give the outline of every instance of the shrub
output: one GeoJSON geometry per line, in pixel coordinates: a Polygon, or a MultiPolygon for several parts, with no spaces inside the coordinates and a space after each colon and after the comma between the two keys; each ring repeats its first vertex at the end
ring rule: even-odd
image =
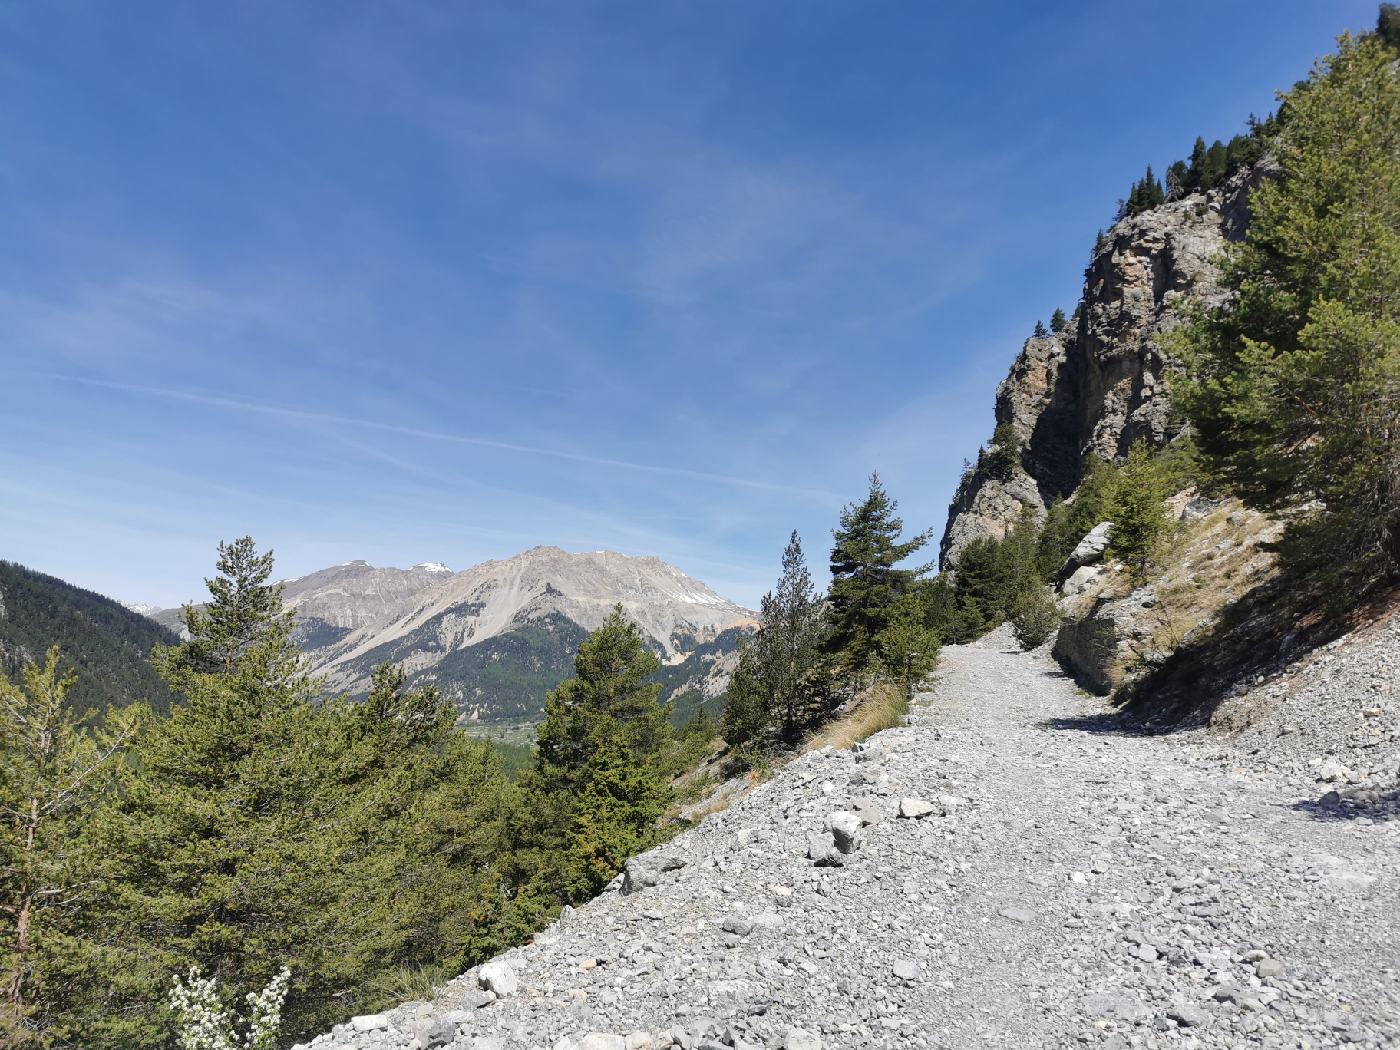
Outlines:
{"type": "Polygon", "coordinates": [[[1014,634],[1022,649],[1027,651],[1037,648],[1046,642],[1059,627],[1060,611],[1044,587],[1034,587],[1023,592],[1016,602],[1011,619],[1014,634]]]}

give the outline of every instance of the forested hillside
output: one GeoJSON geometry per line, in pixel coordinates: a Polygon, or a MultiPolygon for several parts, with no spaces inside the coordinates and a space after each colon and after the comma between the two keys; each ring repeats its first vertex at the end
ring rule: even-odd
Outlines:
{"type": "Polygon", "coordinates": [[[146,700],[159,711],[168,710],[173,693],[152,668],[149,658],[154,646],[174,643],[174,635],[167,629],[111,599],[8,561],[0,561],[0,673],[15,681],[26,661],[40,661],[49,647],[57,645],[78,675],[69,696],[76,711],[101,711],[137,700],[146,700]]]}

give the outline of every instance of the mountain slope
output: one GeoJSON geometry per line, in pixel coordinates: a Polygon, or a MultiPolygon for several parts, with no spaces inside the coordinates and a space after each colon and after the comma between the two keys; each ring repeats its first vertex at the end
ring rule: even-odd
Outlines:
{"type": "Polygon", "coordinates": [[[585,634],[599,626],[616,603],[641,627],[644,639],[667,667],[683,664],[699,647],[716,641],[725,630],[751,623],[752,614],[657,558],[636,558],[610,552],[570,553],[554,547],[538,547],[509,559],[488,562],[439,580],[333,644],[310,652],[315,670],[326,675],[332,687],[358,695],[367,689],[372,667],[387,660],[402,664],[416,683],[436,682],[470,719],[531,716],[542,710],[543,692],[572,672],[572,658],[585,634]]]}
{"type": "MultiPolygon", "coordinates": [[[[296,613],[295,638],[316,673],[326,676],[329,688],[358,696],[366,693],[374,666],[387,661],[404,666],[413,684],[435,683],[469,720],[535,718],[541,713],[545,693],[571,674],[578,645],[619,602],[663,664],[663,699],[684,695],[688,711],[722,692],[741,636],[752,627],[753,614],[655,557],[631,557],[611,552],[571,553],[555,547],[538,547],[507,559],[487,562],[457,573],[432,562],[405,569],[376,567],[357,560],[284,582],[285,604],[296,613]]],[[[177,628],[180,610],[163,610],[153,615],[161,622],[177,628]]]]}
{"type": "Polygon", "coordinates": [[[14,679],[26,661],[40,661],[50,645],[60,645],[66,665],[75,669],[79,677],[70,695],[77,710],[101,710],[144,699],[160,710],[169,710],[171,695],[147,659],[154,645],[175,643],[174,633],[113,600],[11,562],[0,561],[0,673],[14,679]]]}

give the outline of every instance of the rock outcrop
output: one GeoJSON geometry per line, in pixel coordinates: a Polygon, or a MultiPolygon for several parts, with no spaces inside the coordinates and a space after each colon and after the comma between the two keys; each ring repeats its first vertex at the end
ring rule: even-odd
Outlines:
{"type": "Polygon", "coordinates": [[[1218,295],[1217,271],[1213,261],[1228,238],[1239,238],[1247,225],[1247,193],[1268,170],[1264,164],[1237,175],[1218,191],[1185,197],[1119,222],[1099,241],[1086,274],[1082,298],[1064,331],[1027,340],[996,393],[995,422],[1008,425],[1018,444],[1009,470],[1000,458],[983,454],[965,476],[951,505],[939,552],[943,568],[953,568],[960,552],[977,537],[1003,537],[1027,507],[1040,516],[1051,501],[1072,494],[1089,455],[1109,459],[1124,455],[1135,441],[1145,440],[1160,448],[1171,436],[1166,379],[1176,366],[1163,343],[1163,334],[1179,323],[1184,302],[1218,295]]]}

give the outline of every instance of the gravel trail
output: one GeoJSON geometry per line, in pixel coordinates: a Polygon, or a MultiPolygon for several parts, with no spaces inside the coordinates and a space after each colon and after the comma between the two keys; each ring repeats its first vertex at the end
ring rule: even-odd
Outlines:
{"type": "Polygon", "coordinates": [[[1232,768],[1217,749],[1181,739],[1120,735],[1101,701],[1080,693],[1044,656],[1013,652],[999,631],[976,645],[946,648],[935,688],[920,697],[908,726],[880,733],[855,751],[809,754],[668,845],[631,863],[630,878],[497,960],[446,985],[436,1000],[357,1020],[315,1040],[315,1047],[623,1050],[647,1047],[1016,1047],[1400,1047],[1400,820],[1393,806],[1363,811],[1319,806],[1278,777],[1232,768]]]}

